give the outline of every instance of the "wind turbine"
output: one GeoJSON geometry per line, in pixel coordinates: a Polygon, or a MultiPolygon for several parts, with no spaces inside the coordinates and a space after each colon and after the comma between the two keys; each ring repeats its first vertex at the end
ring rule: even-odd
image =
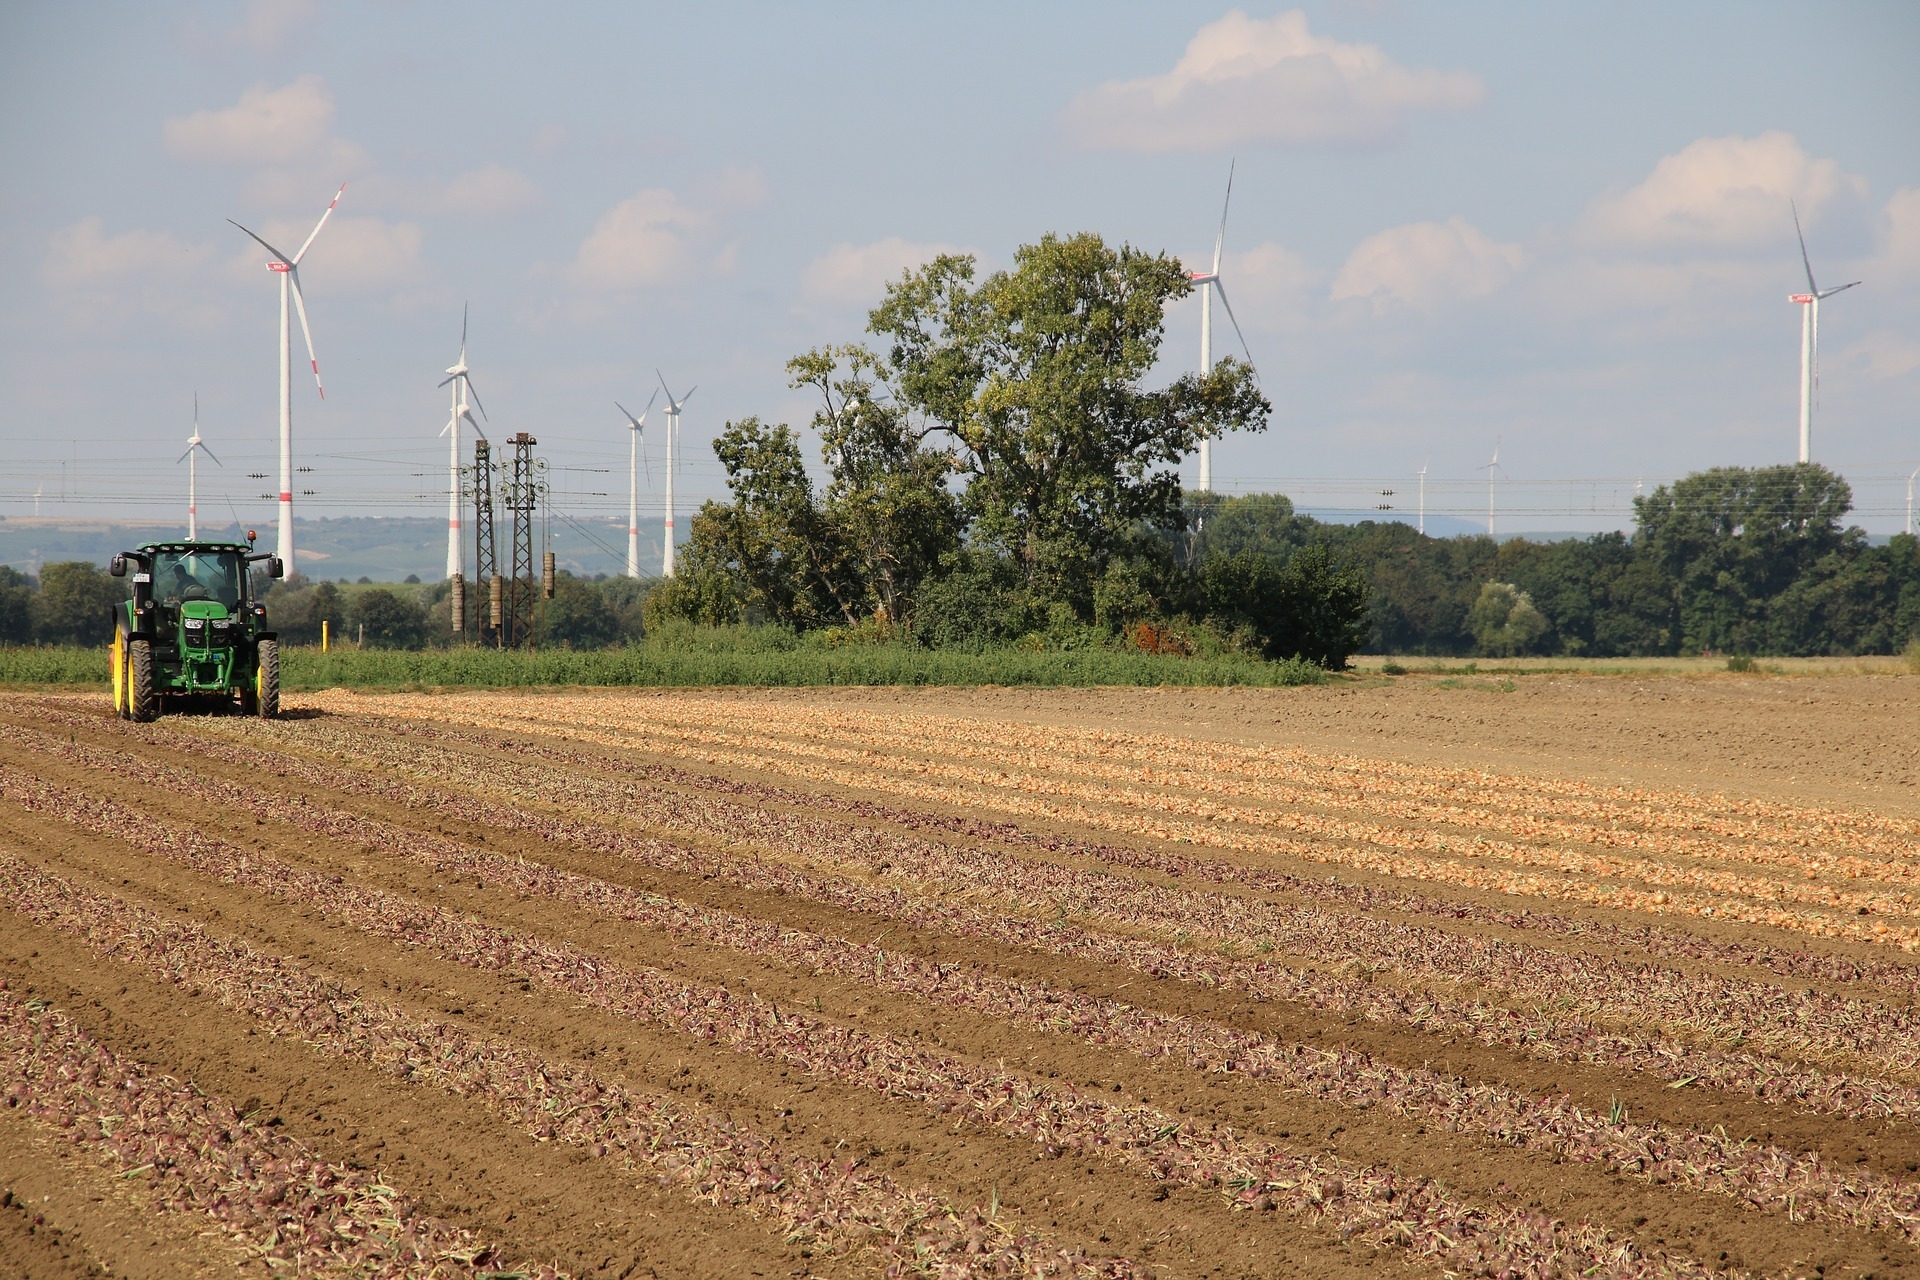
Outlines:
{"type": "Polygon", "coordinates": [[[196,452],[203,452],[217,465],[224,466],[205,444],[199,432],[197,396],[195,391],[194,406],[193,433],[187,441],[188,447],[178,460],[188,462],[190,482],[189,493],[189,541],[197,541],[197,463],[196,452]]]}
{"type": "Polygon", "coordinates": [[[1906,525],[1905,532],[1909,535],[1913,535],[1914,531],[1913,506],[1916,477],[1920,477],[1920,468],[1916,468],[1907,478],[1906,487],[1906,525]]]}
{"type": "Polygon", "coordinates": [[[664,377],[657,368],[656,374],[668,398],[666,409],[668,417],[667,434],[663,573],[667,578],[675,575],[675,531],[673,485],[675,454],[680,427],[680,415],[685,403],[698,387],[692,388],[677,401],[664,382],[664,377]]]}
{"type": "Polygon", "coordinates": [[[1495,480],[1500,467],[1498,460],[1498,439],[1490,463],[1477,468],[1488,471],[1488,502],[1488,535],[1491,540],[1495,535],[1495,480]]]}
{"type": "MultiPolygon", "coordinates": [[[[1229,180],[1210,270],[1205,272],[1189,272],[1190,280],[1200,286],[1201,300],[1201,341],[1200,372],[1204,377],[1213,368],[1212,345],[1212,295],[1216,290],[1246,354],[1250,367],[1253,362],[1236,318],[1233,314],[1220,276],[1221,260],[1234,166],[1230,161],[1229,180]]],[[[1199,489],[1204,492],[1212,491],[1211,440],[1201,440],[1199,448],[1199,489]]]]}
{"type": "Polygon", "coordinates": [[[470,395],[484,418],[486,413],[471,385],[466,356],[467,334],[467,308],[463,305],[463,321],[460,353],[456,364],[445,371],[448,376],[438,385],[451,386],[449,422],[439,434],[449,438],[449,535],[447,562],[447,575],[449,580],[463,573],[464,564],[461,537],[461,488],[459,480],[459,465],[461,434],[460,425],[463,420],[472,425],[482,440],[486,439],[467,402],[470,395]]]}
{"type": "Polygon", "coordinates": [[[1423,464],[1422,468],[1418,471],[1419,483],[1418,532],[1424,536],[1425,485],[1425,478],[1431,462],[1423,464]]]}
{"type": "Polygon", "coordinates": [[[1800,463],[1810,462],[1813,414],[1817,384],[1817,354],[1820,301],[1858,285],[1859,281],[1822,290],[1816,285],[1804,241],[1804,235],[1797,217],[1797,207],[1790,202],[1808,285],[1807,293],[1789,294],[1789,300],[1803,306],[1803,320],[1799,455],[1800,463]]]}
{"type": "Polygon", "coordinates": [[[37,519],[41,515],[40,504],[43,495],[44,485],[44,481],[39,481],[36,485],[36,490],[34,495],[35,507],[34,515],[37,519]]]}
{"type": "Polygon", "coordinates": [[[278,501],[278,554],[288,573],[296,573],[293,524],[292,383],[289,319],[289,299],[298,314],[319,393],[323,400],[324,396],[297,270],[299,264],[331,214],[345,188],[344,182],[309,236],[291,258],[233,219],[228,220],[275,256],[265,265],[280,276],[279,323],[280,348],[279,417],[280,459],[278,501]]]}
{"type": "MultiPolygon", "coordinates": [[[[616,407],[627,417],[630,433],[630,466],[629,473],[630,491],[626,573],[628,577],[639,578],[639,549],[637,519],[637,487],[636,464],[638,457],[638,446],[645,420],[659,393],[655,392],[649,399],[647,406],[637,418],[616,401],[616,407]]],[[[672,530],[670,506],[667,529],[672,530]]]]}

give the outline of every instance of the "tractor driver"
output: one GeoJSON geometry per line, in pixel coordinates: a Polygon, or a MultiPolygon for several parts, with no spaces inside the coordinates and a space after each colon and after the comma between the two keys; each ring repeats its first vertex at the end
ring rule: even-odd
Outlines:
{"type": "Polygon", "coordinates": [[[183,600],[197,598],[205,598],[206,589],[190,571],[183,556],[174,560],[168,571],[161,593],[166,602],[176,604],[183,600]]]}

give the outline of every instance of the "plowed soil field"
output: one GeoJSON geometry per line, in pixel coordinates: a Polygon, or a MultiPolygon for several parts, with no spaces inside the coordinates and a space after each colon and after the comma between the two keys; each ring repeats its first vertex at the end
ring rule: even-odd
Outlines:
{"type": "Polygon", "coordinates": [[[1172,1277],[1920,1275],[1920,809],[1914,789],[1920,680],[1803,681],[1538,682],[1518,692],[1425,686],[1334,691],[570,693],[299,696],[280,722],[181,715],[143,726],[112,719],[101,696],[0,695],[0,1276],[953,1276],[1172,1277]]]}

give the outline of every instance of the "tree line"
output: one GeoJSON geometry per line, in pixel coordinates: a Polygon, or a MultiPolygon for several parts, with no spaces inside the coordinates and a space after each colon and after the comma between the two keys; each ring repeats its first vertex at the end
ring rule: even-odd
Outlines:
{"type": "MultiPolygon", "coordinates": [[[[1702,653],[1789,655],[1892,653],[1920,634],[1920,552],[1905,534],[1880,547],[1844,523],[1852,498],[1844,479],[1817,465],[1710,469],[1635,500],[1635,531],[1556,541],[1430,538],[1397,521],[1333,526],[1299,514],[1282,494],[1231,497],[1182,491],[1177,466],[1205,440],[1266,427],[1271,408],[1251,367],[1233,359],[1153,388],[1166,306],[1194,287],[1177,260],[1083,234],[1021,247],[1011,268],[979,278],[970,256],[945,255],[889,285],[860,342],[812,349],[788,362],[791,385],[811,396],[820,465],[810,470],[800,430],[752,417],[728,423],[713,447],[727,475],[729,500],[707,502],[693,520],[677,578],[649,583],[563,575],[536,615],[536,643],[587,649],[633,641],[663,623],[774,626],[830,644],[898,644],[957,649],[1134,647],[1163,653],[1248,654],[1343,667],[1351,654],[1645,656],[1702,653]]],[[[267,585],[271,622],[290,643],[317,643],[323,621],[343,640],[404,649],[454,641],[445,584],[398,589],[291,580],[267,585]]],[[[109,601],[125,589],[90,564],[48,564],[38,582],[0,568],[0,643],[100,643],[109,601]]]]}

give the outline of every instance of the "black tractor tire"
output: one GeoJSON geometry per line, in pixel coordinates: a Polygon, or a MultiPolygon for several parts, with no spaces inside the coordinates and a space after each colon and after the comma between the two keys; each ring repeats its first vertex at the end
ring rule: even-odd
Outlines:
{"type": "Polygon", "coordinates": [[[265,639],[258,642],[256,659],[255,712],[260,718],[270,719],[278,717],[280,707],[280,676],[277,640],[265,639]]]}
{"type": "Polygon", "coordinates": [[[133,637],[127,641],[127,670],[126,697],[128,718],[137,722],[151,722],[158,716],[158,699],[154,690],[154,673],[151,643],[145,638],[133,637]]]}

